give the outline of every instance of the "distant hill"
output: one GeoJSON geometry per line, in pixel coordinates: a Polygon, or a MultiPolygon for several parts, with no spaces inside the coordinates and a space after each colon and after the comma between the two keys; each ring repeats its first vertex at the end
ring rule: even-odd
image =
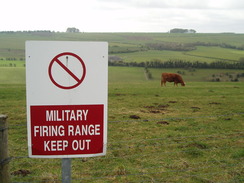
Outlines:
{"type": "Polygon", "coordinates": [[[223,62],[230,63],[237,63],[244,59],[244,34],[229,34],[225,33],[213,34],[208,34],[196,33],[192,34],[162,33],[79,33],[81,32],[73,33],[53,32],[43,30],[45,31],[30,31],[14,32],[10,31],[0,32],[0,61],[25,61],[25,40],[74,41],[105,41],[109,43],[109,51],[110,61],[114,61],[127,63],[131,63],[126,65],[133,65],[132,63],[155,62],[160,63],[172,61],[179,61],[201,63],[223,62]]]}

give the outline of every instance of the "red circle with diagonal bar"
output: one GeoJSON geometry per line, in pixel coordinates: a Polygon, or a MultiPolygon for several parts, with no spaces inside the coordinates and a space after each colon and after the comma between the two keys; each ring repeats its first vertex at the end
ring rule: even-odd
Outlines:
{"type": "MultiPolygon", "coordinates": [[[[60,88],[65,89],[72,89],[80,85],[83,81],[85,77],[86,73],[86,68],[84,63],[82,59],[77,55],[73,53],[69,52],[65,52],[60,54],[59,54],[52,59],[49,65],[48,72],[50,79],[53,83],[55,85],[60,88]],[[65,85],[61,82],[56,79],[55,79],[54,75],[57,75],[57,73],[54,73],[53,69],[54,67],[53,66],[55,63],[57,68],[58,67],[64,72],[62,73],[66,73],[66,75],[74,80],[74,82],[67,85],[65,85]],[[67,65],[64,64],[62,60],[65,56],[67,58],[65,59],[72,58],[73,63],[74,62],[76,62],[76,66],[78,64],[78,68],[76,67],[76,69],[80,70],[80,73],[75,73],[71,70],[69,69],[67,65]]],[[[61,76],[60,76],[61,78],[63,77],[61,76]]]]}

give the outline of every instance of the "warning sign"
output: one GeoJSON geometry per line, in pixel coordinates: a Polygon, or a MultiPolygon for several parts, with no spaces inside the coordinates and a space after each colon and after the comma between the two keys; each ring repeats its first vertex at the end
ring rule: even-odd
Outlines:
{"type": "Polygon", "coordinates": [[[82,42],[36,41],[26,41],[26,66],[27,110],[28,144],[29,156],[39,158],[60,158],[83,157],[101,156],[106,154],[107,134],[107,98],[108,84],[107,80],[108,76],[108,44],[103,42],[82,42]]]}
{"type": "Polygon", "coordinates": [[[86,73],[86,68],[84,63],[82,59],[77,55],[73,53],[61,53],[54,57],[50,63],[48,71],[49,72],[49,76],[51,80],[56,86],[61,88],[64,89],[71,89],[76,87],[81,84],[85,77],[86,73]],[[69,81],[65,86],[65,81],[58,78],[64,78],[60,74],[59,72],[55,72],[55,68],[57,70],[63,70],[62,74],[67,75],[66,79],[67,77],[69,81]],[[75,65],[75,68],[79,71],[75,73],[71,70],[69,69],[73,67],[69,65],[75,65]],[[73,82],[70,82],[70,80],[73,80],[73,82]]]}
{"type": "Polygon", "coordinates": [[[31,106],[31,136],[33,145],[32,150],[33,155],[41,155],[72,154],[88,154],[103,153],[103,138],[104,128],[103,105],[73,105],[71,106],[65,105],[63,106],[31,106]]]}

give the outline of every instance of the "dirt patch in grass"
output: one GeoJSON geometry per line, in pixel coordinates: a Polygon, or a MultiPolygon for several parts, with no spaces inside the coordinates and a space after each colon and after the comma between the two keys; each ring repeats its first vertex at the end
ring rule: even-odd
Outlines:
{"type": "Polygon", "coordinates": [[[154,105],[144,106],[142,107],[145,109],[141,110],[141,112],[146,113],[155,113],[153,114],[164,113],[166,110],[167,112],[167,108],[170,106],[167,104],[162,104],[154,103],[154,105]]]}
{"type": "Polygon", "coordinates": [[[126,94],[116,93],[115,96],[126,96],[126,94]]]}
{"type": "Polygon", "coordinates": [[[140,116],[136,115],[130,115],[129,117],[132,119],[141,119],[140,116]]]}
{"type": "Polygon", "coordinates": [[[193,112],[196,112],[200,110],[202,108],[194,106],[190,108],[193,109],[193,112]]]}
{"type": "Polygon", "coordinates": [[[191,107],[191,108],[196,110],[200,110],[200,108],[198,107],[193,107],[195,106],[191,107]]]}
{"type": "Polygon", "coordinates": [[[217,102],[211,102],[208,104],[213,104],[218,105],[222,103],[217,102]]]}
{"type": "Polygon", "coordinates": [[[177,101],[170,101],[167,103],[177,103],[177,101]]]}
{"type": "Polygon", "coordinates": [[[169,122],[165,121],[158,121],[157,124],[168,125],[169,125],[169,122]]]}
{"type": "Polygon", "coordinates": [[[11,173],[11,175],[18,176],[19,175],[24,177],[25,176],[26,176],[31,173],[29,170],[24,170],[20,169],[20,170],[15,171],[11,173]]]}

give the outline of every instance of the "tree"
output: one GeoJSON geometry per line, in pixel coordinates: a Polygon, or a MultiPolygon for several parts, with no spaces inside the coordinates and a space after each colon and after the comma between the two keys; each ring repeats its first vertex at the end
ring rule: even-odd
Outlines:
{"type": "Polygon", "coordinates": [[[67,28],[66,32],[69,33],[76,33],[80,32],[79,29],[78,29],[74,27],[70,28],[67,28]]]}
{"type": "Polygon", "coordinates": [[[171,29],[170,32],[171,33],[196,33],[196,31],[192,29],[185,29],[177,28],[173,28],[175,29],[171,29]]]}

